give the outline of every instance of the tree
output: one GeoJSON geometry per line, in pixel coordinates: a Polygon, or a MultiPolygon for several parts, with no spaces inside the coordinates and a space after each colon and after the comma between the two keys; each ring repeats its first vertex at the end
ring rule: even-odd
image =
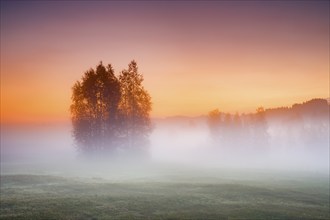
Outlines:
{"type": "Polygon", "coordinates": [[[212,137],[216,144],[219,144],[220,138],[221,133],[220,132],[222,123],[221,118],[221,112],[217,109],[210,111],[208,115],[208,126],[212,137]]]}
{"type": "Polygon", "coordinates": [[[240,115],[236,112],[236,114],[234,116],[233,121],[233,125],[235,130],[240,130],[242,127],[242,123],[240,115]]]}
{"type": "Polygon", "coordinates": [[[258,107],[254,116],[253,131],[253,141],[254,147],[265,150],[268,145],[269,137],[268,131],[267,130],[268,128],[266,118],[265,111],[263,107],[258,107]]]}
{"type": "Polygon", "coordinates": [[[241,148],[245,143],[246,140],[244,140],[243,135],[243,133],[242,120],[240,116],[236,111],[236,113],[233,117],[232,121],[231,136],[230,134],[231,143],[232,147],[236,150],[241,148]]]}
{"type": "Polygon", "coordinates": [[[125,149],[133,150],[137,150],[141,152],[145,150],[148,143],[148,136],[152,130],[150,118],[151,105],[152,105],[150,96],[142,84],[143,80],[144,80],[142,74],[138,73],[138,69],[136,61],[133,60],[129,65],[127,70],[123,70],[119,76],[119,80],[121,88],[121,99],[119,105],[121,117],[121,121],[123,122],[123,130],[122,137],[125,141],[123,147],[125,149]]]}
{"type": "Polygon", "coordinates": [[[118,80],[114,74],[114,71],[111,65],[108,65],[106,69],[101,63],[96,68],[96,70],[91,69],[85,73],[81,80],[75,83],[72,89],[72,103],[70,108],[71,110],[73,129],[73,135],[78,148],[82,153],[93,152],[101,152],[114,150],[118,140],[119,108],[118,109],[121,96],[120,85],[118,80]]]}

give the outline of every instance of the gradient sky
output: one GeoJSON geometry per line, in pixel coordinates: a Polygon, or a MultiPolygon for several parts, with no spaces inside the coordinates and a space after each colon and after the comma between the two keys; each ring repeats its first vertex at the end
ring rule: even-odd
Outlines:
{"type": "Polygon", "coordinates": [[[329,1],[278,1],[256,2],[251,1],[235,2],[224,1],[218,2],[158,2],[50,1],[41,2],[13,1],[1,1],[1,123],[53,121],[67,121],[70,116],[69,110],[72,84],[79,79],[85,71],[102,61],[113,65],[117,74],[133,59],[137,60],[140,72],[144,74],[144,85],[151,95],[153,102],[152,117],[160,117],[174,115],[185,115],[194,116],[204,114],[215,108],[228,112],[253,112],[260,104],[266,108],[289,105],[316,97],[325,98],[329,97],[329,1]]]}

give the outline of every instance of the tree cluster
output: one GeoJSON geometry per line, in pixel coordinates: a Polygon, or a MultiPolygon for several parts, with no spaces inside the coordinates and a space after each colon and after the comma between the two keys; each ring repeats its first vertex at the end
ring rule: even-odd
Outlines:
{"type": "Polygon", "coordinates": [[[329,129],[330,125],[329,120],[329,102],[325,99],[313,99],[300,104],[295,104],[290,107],[286,107],[267,109],[266,116],[268,123],[271,128],[274,145],[285,148],[293,148],[296,146],[307,151],[317,151],[327,153],[329,146],[329,129]]]}
{"type": "Polygon", "coordinates": [[[149,114],[151,110],[151,97],[143,86],[143,76],[138,71],[137,63],[133,60],[126,69],[120,72],[117,78],[111,65],[103,66],[102,62],[94,69],[87,70],[81,80],[76,82],[72,88],[72,97],[71,112],[73,128],[73,134],[75,142],[80,152],[85,154],[106,153],[116,154],[123,153],[145,154],[148,146],[148,136],[151,131],[151,123],[149,114]]]}
{"type": "Polygon", "coordinates": [[[225,149],[237,151],[251,150],[253,149],[264,152],[271,148],[279,150],[295,150],[295,148],[309,152],[327,152],[329,145],[329,102],[325,99],[314,99],[300,104],[295,104],[290,107],[283,107],[264,110],[262,107],[258,108],[254,114],[235,114],[235,115],[223,113],[217,109],[210,112],[208,116],[208,125],[214,144],[221,149],[225,149]]]}
{"type": "Polygon", "coordinates": [[[267,130],[267,123],[265,117],[265,111],[262,107],[258,107],[255,114],[246,115],[232,114],[220,112],[218,108],[208,113],[208,124],[210,131],[211,135],[215,145],[222,149],[227,150],[233,150],[235,151],[245,149],[249,149],[253,148],[255,149],[262,150],[266,148],[268,144],[269,136],[267,130]]]}

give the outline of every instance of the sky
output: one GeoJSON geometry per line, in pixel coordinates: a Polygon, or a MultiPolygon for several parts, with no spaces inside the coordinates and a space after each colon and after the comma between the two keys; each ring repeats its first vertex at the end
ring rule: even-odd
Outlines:
{"type": "Polygon", "coordinates": [[[144,85],[151,95],[153,104],[152,117],[163,117],[175,115],[197,116],[206,114],[216,108],[224,112],[254,112],[258,106],[271,107],[287,106],[314,98],[329,98],[329,1],[323,1],[217,1],[169,1],[141,2],[118,1],[1,1],[1,123],[28,123],[70,120],[71,87],[88,69],[93,68],[101,61],[105,64],[111,63],[117,75],[134,59],[137,61],[140,73],[144,75],[144,85]]]}

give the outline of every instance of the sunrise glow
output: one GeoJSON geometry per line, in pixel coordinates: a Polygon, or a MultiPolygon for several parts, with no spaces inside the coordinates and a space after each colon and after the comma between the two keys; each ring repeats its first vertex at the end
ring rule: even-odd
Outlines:
{"type": "Polygon", "coordinates": [[[328,1],[250,2],[161,2],[108,2],[98,1],[68,2],[64,1],[26,2],[1,2],[1,123],[47,121],[68,121],[72,85],[87,69],[95,67],[100,61],[113,64],[117,75],[133,59],[137,60],[140,72],[144,75],[145,85],[152,97],[153,106],[152,117],[161,117],[175,115],[184,115],[193,116],[204,115],[214,108],[218,108],[225,112],[252,112],[261,105],[267,108],[281,106],[286,106],[316,97],[329,98],[329,5],[328,1]]]}

